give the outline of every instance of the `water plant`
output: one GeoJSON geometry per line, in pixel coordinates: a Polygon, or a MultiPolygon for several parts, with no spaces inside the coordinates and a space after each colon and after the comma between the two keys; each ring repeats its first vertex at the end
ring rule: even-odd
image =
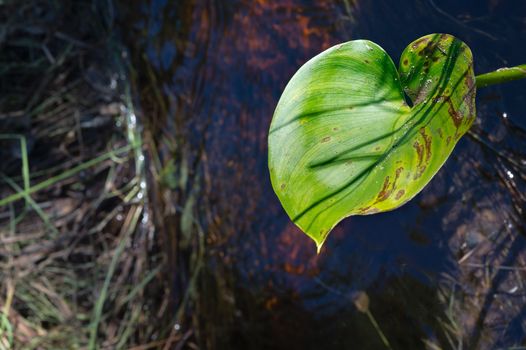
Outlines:
{"type": "Polygon", "coordinates": [[[396,209],[417,195],[429,182],[449,157],[459,139],[469,130],[476,116],[475,99],[477,88],[526,77],[526,65],[502,69],[475,77],[471,50],[465,43],[448,34],[431,34],[415,40],[402,53],[398,70],[389,55],[377,44],[366,40],[353,40],[330,48],[311,59],[297,71],[286,87],[276,108],[269,131],[269,168],[273,188],[291,220],[314,240],[319,250],[335,225],[348,216],[372,214],[396,209]]]}

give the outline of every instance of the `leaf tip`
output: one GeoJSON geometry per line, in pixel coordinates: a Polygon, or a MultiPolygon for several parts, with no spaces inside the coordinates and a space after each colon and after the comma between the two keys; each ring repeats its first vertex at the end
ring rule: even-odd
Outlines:
{"type": "Polygon", "coordinates": [[[317,255],[319,255],[320,254],[325,241],[325,238],[327,237],[321,238],[321,237],[319,238],[313,238],[314,241],[316,245],[317,255]]]}

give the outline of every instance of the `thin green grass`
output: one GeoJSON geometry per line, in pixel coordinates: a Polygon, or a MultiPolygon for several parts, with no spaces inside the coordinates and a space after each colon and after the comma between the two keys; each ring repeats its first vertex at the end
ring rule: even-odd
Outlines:
{"type": "Polygon", "coordinates": [[[50,187],[65,179],[66,179],[75,175],[82,171],[94,166],[106,160],[110,159],[113,155],[126,153],[133,149],[137,145],[127,145],[114,150],[110,151],[90,160],[80,164],[70,169],[66,170],[60,174],[43,181],[33,186],[4,198],[0,200],[0,207],[20,199],[25,198],[31,194],[50,187]]]}
{"type": "Polygon", "coordinates": [[[58,231],[52,223],[49,217],[31,197],[28,193],[28,186],[25,190],[21,188],[11,179],[3,174],[0,173],[0,178],[4,181],[10,186],[18,193],[22,193],[26,201],[33,209],[43,221],[46,226],[53,234],[56,237],[59,233],[58,231]]]}
{"type": "Polygon", "coordinates": [[[13,333],[13,329],[6,312],[2,311],[0,314],[0,350],[8,350],[12,348],[14,340],[13,333]]]}
{"type": "MultiPolygon", "coordinates": [[[[29,162],[27,148],[27,142],[25,136],[16,134],[0,134],[0,140],[4,140],[13,139],[20,141],[20,148],[22,163],[22,171],[23,185],[24,183],[23,190],[24,192],[28,192],[30,188],[30,177],[29,162]]],[[[27,202],[27,197],[26,200],[27,202]]]]}
{"type": "Polygon", "coordinates": [[[92,350],[97,348],[97,333],[103,310],[104,304],[108,294],[108,290],[119,260],[128,242],[128,238],[135,230],[142,212],[142,207],[138,206],[131,216],[130,222],[126,225],[122,235],[119,239],[119,243],[117,248],[114,252],[111,262],[108,268],[100,294],[95,304],[92,319],[90,326],[90,334],[88,346],[88,349],[92,350]]]}
{"type": "Polygon", "coordinates": [[[153,339],[164,339],[165,327],[155,320],[165,319],[160,309],[166,305],[166,281],[160,276],[165,263],[153,234],[147,199],[142,136],[138,118],[133,110],[130,87],[126,79],[128,67],[122,60],[121,49],[111,33],[113,15],[107,15],[112,1],[75,2],[66,7],[43,0],[21,0],[16,2],[0,3],[0,18],[8,18],[0,26],[3,47],[0,53],[0,114],[2,170],[0,180],[0,279],[17,285],[11,296],[4,290],[0,290],[0,305],[10,304],[0,315],[0,346],[15,350],[109,348],[123,349],[151,343],[153,339]],[[119,75],[116,89],[107,89],[107,82],[119,75]]]}

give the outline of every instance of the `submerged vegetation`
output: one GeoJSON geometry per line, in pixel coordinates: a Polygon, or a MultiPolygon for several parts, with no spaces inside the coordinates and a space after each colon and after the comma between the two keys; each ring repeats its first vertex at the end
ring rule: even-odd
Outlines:
{"type": "Polygon", "coordinates": [[[24,0],[0,2],[0,156],[2,160],[0,178],[0,349],[120,349],[154,341],[166,343],[171,327],[165,326],[163,298],[165,282],[159,278],[163,263],[149,217],[141,137],[131,101],[126,54],[115,39],[112,2],[100,1],[58,2],[52,1],[24,0]]]}

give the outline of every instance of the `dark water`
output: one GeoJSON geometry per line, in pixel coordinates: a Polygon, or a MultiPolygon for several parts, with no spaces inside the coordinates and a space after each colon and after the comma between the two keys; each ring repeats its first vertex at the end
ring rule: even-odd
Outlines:
{"type": "Polygon", "coordinates": [[[476,74],[526,62],[526,1],[448,1],[308,1],[294,0],[182,1],[144,0],[133,5],[121,4],[121,25],[136,70],[138,99],[158,146],[159,163],[176,172],[169,197],[176,213],[172,218],[175,256],[173,270],[175,304],[179,306],[188,285],[193,286],[182,329],[196,327],[195,340],[205,349],[381,349],[386,347],[366,315],[357,311],[352,300],[359,290],[369,294],[371,312],[394,349],[424,349],[432,344],[443,349],[494,349],[526,345],[526,253],[524,213],[526,173],[526,82],[520,81],[479,91],[477,98],[478,119],[470,134],[462,138],[449,161],[424,191],[412,201],[394,212],[347,219],[336,227],[319,257],[312,242],[289,221],[272,190],[267,169],[267,133],[274,108],[287,81],[306,60],[334,44],[353,39],[366,38],[379,44],[396,60],[406,45],[418,37],[435,32],[451,33],[466,42],[474,53],[476,74]]]}

